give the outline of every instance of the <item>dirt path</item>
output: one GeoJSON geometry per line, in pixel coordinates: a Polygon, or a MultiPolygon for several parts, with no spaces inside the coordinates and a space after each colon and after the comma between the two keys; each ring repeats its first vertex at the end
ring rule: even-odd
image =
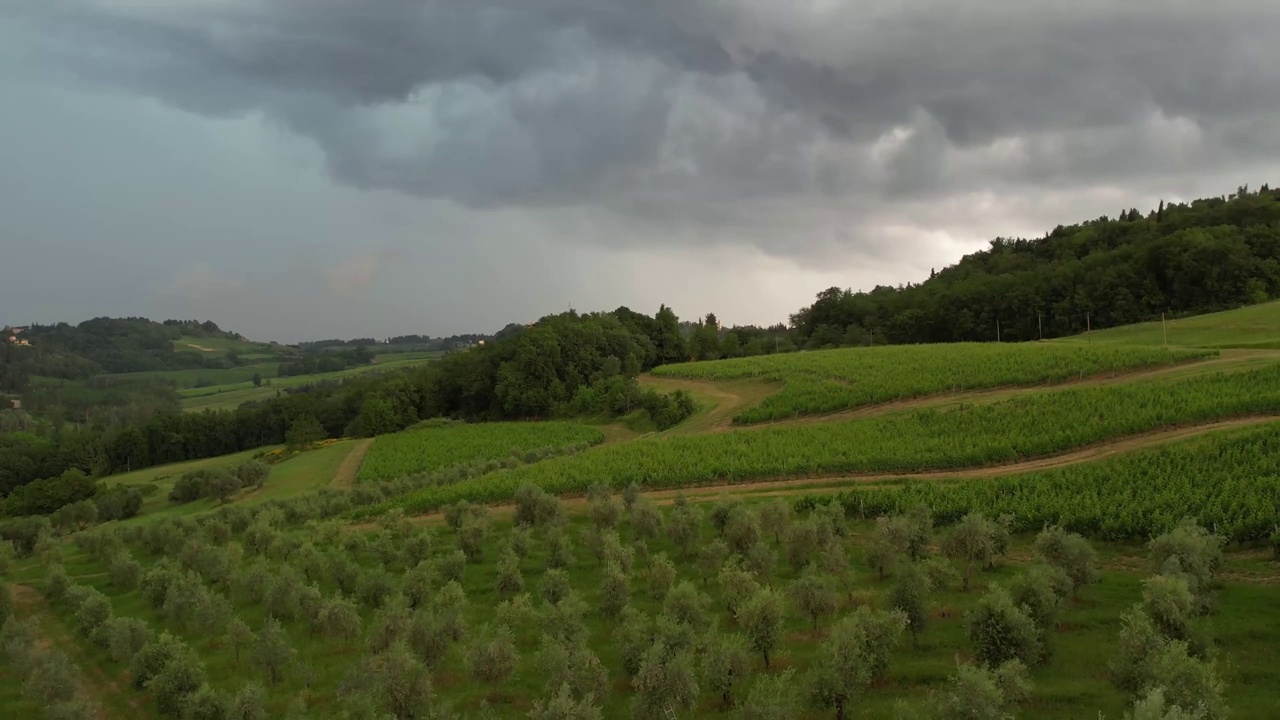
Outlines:
{"type": "MultiPolygon", "coordinates": [[[[1101,460],[1115,455],[1147,449],[1224,430],[1253,426],[1280,420],[1278,416],[1249,416],[1189,426],[1170,428],[1114,439],[1064,453],[1000,465],[951,470],[889,473],[848,473],[793,477],[781,479],[683,486],[679,488],[645,491],[640,493],[660,505],[671,505],[680,494],[692,502],[710,502],[723,495],[742,495],[754,498],[811,494],[827,494],[847,489],[852,485],[908,479],[946,480],[1000,477],[1069,466],[1101,460]]],[[[586,512],[587,500],[580,496],[563,496],[561,501],[567,511],[573,513],[586,512]]],[[[490,505],[490,514],[498,519],[514,515],[514,504],[490,505]]],[[[428,524],[443,523],[443,516],[438,512],[415,517],[413,521],[428,524]]],[[[377,524],[365,522],[350,526],[354,529],[368,529],[377,524]]]]}
{"type": "Polygon", "coordinates": [[[374,443],[374,438],[359,440],[351,449],[336,470],[330,484],[331,489],[351,489],[355,483],[361,466],[366,455],[374,443]]]}
{"type": "Polygon", "coordinates": [[[143,709],[137,694],[131,691],[123,680],[111,677],[97,663],[87,659],[80,650],[76,640],[53,614],[43,596],[35,589],[27,585],[13,584],[12,588],[16,613],[21,616],[35,616],[40,634],[36,644],[43,648],[54,647],[66,653],[81,670],[81,680],[77,693],[97,707],[96,719],[107,720],[113,716],[109,708],[130,708],[132,717],[150,716],[143,709]]]}
{"type": "Polygon", "coordinates": [[[215,352],[214,348],[205,347],[197,344],[189,343],[185,344],[189,347],[203,352],[215,352]]]}
{"type": "Polygon", "coordinates": [[[1064,467],[1101,460],[1116,455],[1155,447],[1223,430],[1253,426],[1278,420],[1277,416],[1251,416],[1203,424],[1164,429],[1106,441],[1065,453],[994,466],[917,472],[836,474],[753,482],[723,484],[644,493],[660,502],[683,493],[690,500],[716,497],[722,494],[743,494],[759,497],[782,495],[827,493],[845,489],[848,485],[910,479],[931,480],[971,479],[999,477],[1064,467]]]}
{"type": "Polygon", "coordinates": [[[641,380],[645,386],[664,392],[683,390],[690,392],[699,400],[712,402],[711,408],[699,411],[695,416],[666,432],[670,434],[686,434],[733,429],[732,418],[740,412],[761,402],[767,397],[780,391],[781,383],[754,380],[708,381],[664,377],[646,376],[641,380]]]}

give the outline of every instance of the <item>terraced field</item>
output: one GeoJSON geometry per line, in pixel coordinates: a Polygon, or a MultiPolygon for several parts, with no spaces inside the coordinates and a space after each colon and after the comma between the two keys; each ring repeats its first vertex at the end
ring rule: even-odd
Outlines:
{"type": "Polygon", "coordinates": [[[780,383],[782,390],[734,416],[734,422],[745,424],[831,412],[924,396],[1006,386],[1043,385],[1215,357],[1214,351],[1097,344],[969,344],[878,347],[820,351],[663,366],[654,370],[655,377],[721,381],[749,379],[780,383]]]}

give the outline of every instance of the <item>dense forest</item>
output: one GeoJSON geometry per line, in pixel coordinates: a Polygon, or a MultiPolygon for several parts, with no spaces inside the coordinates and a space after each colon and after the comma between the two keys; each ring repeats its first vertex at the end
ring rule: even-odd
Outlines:
{"type": "Polygon", "coordinates": [[[1280,297],[1280,192],[1265,185],[1255,193],[1244,187],[1228,196],[1160,206],[1144,216],[1136,209],[1125,210],[1115,219],[1104,217],[1071,226],[1059,226],[1037,240],[996,238],[987,249],[967,256],[922,283],[857,292],[833,288],[820,293],[814,303],[790,317],[799,344],[811,348],[874,342],[899,343],[1023,340],[1061,336],[1159,318],[1162,312],[1174,316],[1211,312],[1280,297]]]}

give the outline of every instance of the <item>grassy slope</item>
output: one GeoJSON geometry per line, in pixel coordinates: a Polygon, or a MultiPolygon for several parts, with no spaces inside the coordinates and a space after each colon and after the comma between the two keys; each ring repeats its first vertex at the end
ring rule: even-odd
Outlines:
{"type": "MultiPolygon", "coordinates": [[[[357,444],[355,440],[344,440],[318,449],[306,452],[272,466],[270,475],[261,491],[245,490],[232,503],[251,505],[278,499],[288,499],[328,486],[341,463],[357,444]]],[[[167,496],[174,483],[183,473],[198,469],[232,467],[269,448],[264,448],[225,456],[162,466],[104,478],[106,484],[134,485],[152,483],[159,488],[146,499],[139,517],[148,521],[159,517],[190,516],[217,509],[216,501],[207,499],[175,506],[169,503],[167,496]]]]}
{"type": "MultiPolygon", "coordinates": [[[[1280,300],[1232,310],[1167,321],[1167,341],[1170,346],[1209,348],[1280,348],[1280,300]]],[[[1107,343],[1162,345],[1165,341],[1165,330],[1158,321],[1094,331],[1065,340],[1107,343]]]]}

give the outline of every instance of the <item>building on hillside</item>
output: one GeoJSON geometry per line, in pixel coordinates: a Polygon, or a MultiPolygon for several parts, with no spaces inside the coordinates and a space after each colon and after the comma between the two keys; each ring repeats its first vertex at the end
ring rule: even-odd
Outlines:
{"type": "Polygon", "coordinates": [[[9,400],[12,409],[16,411],[22,409],[22,400],[14,398],[9,400]]]}
{"type": "Polygon", "coordinates": [[[28,346],[30,342],[25,338],[18,337],[27,329],[20,327],[6,327],[3,335],[6,337],[8,342],[13,345],[28,346]]]}

